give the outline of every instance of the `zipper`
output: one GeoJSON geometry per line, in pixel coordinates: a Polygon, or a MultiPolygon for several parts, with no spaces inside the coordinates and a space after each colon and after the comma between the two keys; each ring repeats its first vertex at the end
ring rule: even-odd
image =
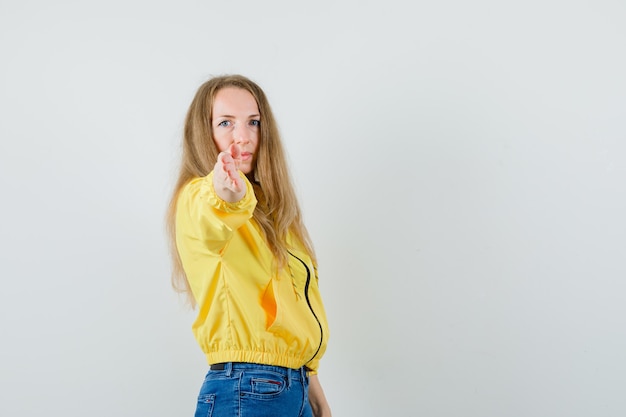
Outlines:
{"type": "Polygon", "coordinates": [[[303,260],[293,254],[290,252],[288,253],[302,263],[306,270],[307,275],[305,287],[304,292],[306,301],[309,308],[311,312],[318,324],[320,331],[320,341],[317,349],[313,356],[307,363],[314,359],[320,351],[323,341],[323,328],[320,321],[311,304],[309,297],[309,287],[311,279],[311,272],[309,268],[303,260]]]}

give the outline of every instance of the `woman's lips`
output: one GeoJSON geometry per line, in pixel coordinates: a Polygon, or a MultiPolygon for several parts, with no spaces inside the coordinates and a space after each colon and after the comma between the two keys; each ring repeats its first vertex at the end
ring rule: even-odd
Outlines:
{"type": "Polygon", "coordinates": [[[242,151],[241,156],[242,161],[247,161],[251,159],[252,157],[252,153],[248,152],[243,152],[242,151]]]}

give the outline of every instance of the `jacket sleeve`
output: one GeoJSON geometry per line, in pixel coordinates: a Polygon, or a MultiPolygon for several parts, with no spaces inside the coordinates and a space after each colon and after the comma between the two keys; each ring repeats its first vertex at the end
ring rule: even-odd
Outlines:
{"type": "Polygon", "coordinates": [[[252,217],[257,202],[252,186],[243,173],[239,173],[247,186],[246,194],[239,202],[229,203],[221,199],[216,193],[213,186],[213,173],[211,172],[208,176],[192,180],[182,189],[177,202],[176,219],[176,243],[181,259],[185,265],[185,258],[206,255],[220,255],[237,230],[252,217]]]}

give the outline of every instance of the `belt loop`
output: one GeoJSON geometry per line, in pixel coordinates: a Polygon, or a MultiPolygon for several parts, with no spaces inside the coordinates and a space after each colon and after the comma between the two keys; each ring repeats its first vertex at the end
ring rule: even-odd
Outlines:
{"type": "Polygon", "coordinates": [[[226,376],[229,377],[231,377],[232,373],[233,363],[231,362],[227,362],[225,365],[226,376]]]}
{"type": "Polygon", "coordinates": [[[290,368],[286,368],[287,370],[287,389],[289,389],[291,385],[292,379],[292,370],[290,368]]]}

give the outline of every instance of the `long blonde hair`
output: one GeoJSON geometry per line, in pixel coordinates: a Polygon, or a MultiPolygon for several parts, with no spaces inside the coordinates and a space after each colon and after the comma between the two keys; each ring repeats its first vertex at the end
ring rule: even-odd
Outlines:
{"type": "Polygon", "coordinates": [[[256,83],[240,75],[226,75],[212,78],[200,86],[188,110],[185,120],[182,148],[182,159],[178,178],[173,191],[167,214],[166,222],[173,264],[172,285],[175,290],[185,294],[191,305],[195,304],[176,246],[175,220],[178,196],[182,188],[193,178],[206,176],[213,170],[219,151],[214,141],[212,127],[213,105],[217,92],[224,87],[236,87],[250,92],[257,102],[260,114],[260,135],[256,163],[250,178],[254,179],[253,184],[258,203],[253,214],[254,219],[260,227],[268,245],[276,259],[278,267],[283,267],[287,264],[289,246],[286,240],[289,232],[303,244],[315,263],[315,256],[312,243],[303,221],[296,195],[290,179],[285,155],[276,122],[267,99],[263,91],[256,83]]]}

